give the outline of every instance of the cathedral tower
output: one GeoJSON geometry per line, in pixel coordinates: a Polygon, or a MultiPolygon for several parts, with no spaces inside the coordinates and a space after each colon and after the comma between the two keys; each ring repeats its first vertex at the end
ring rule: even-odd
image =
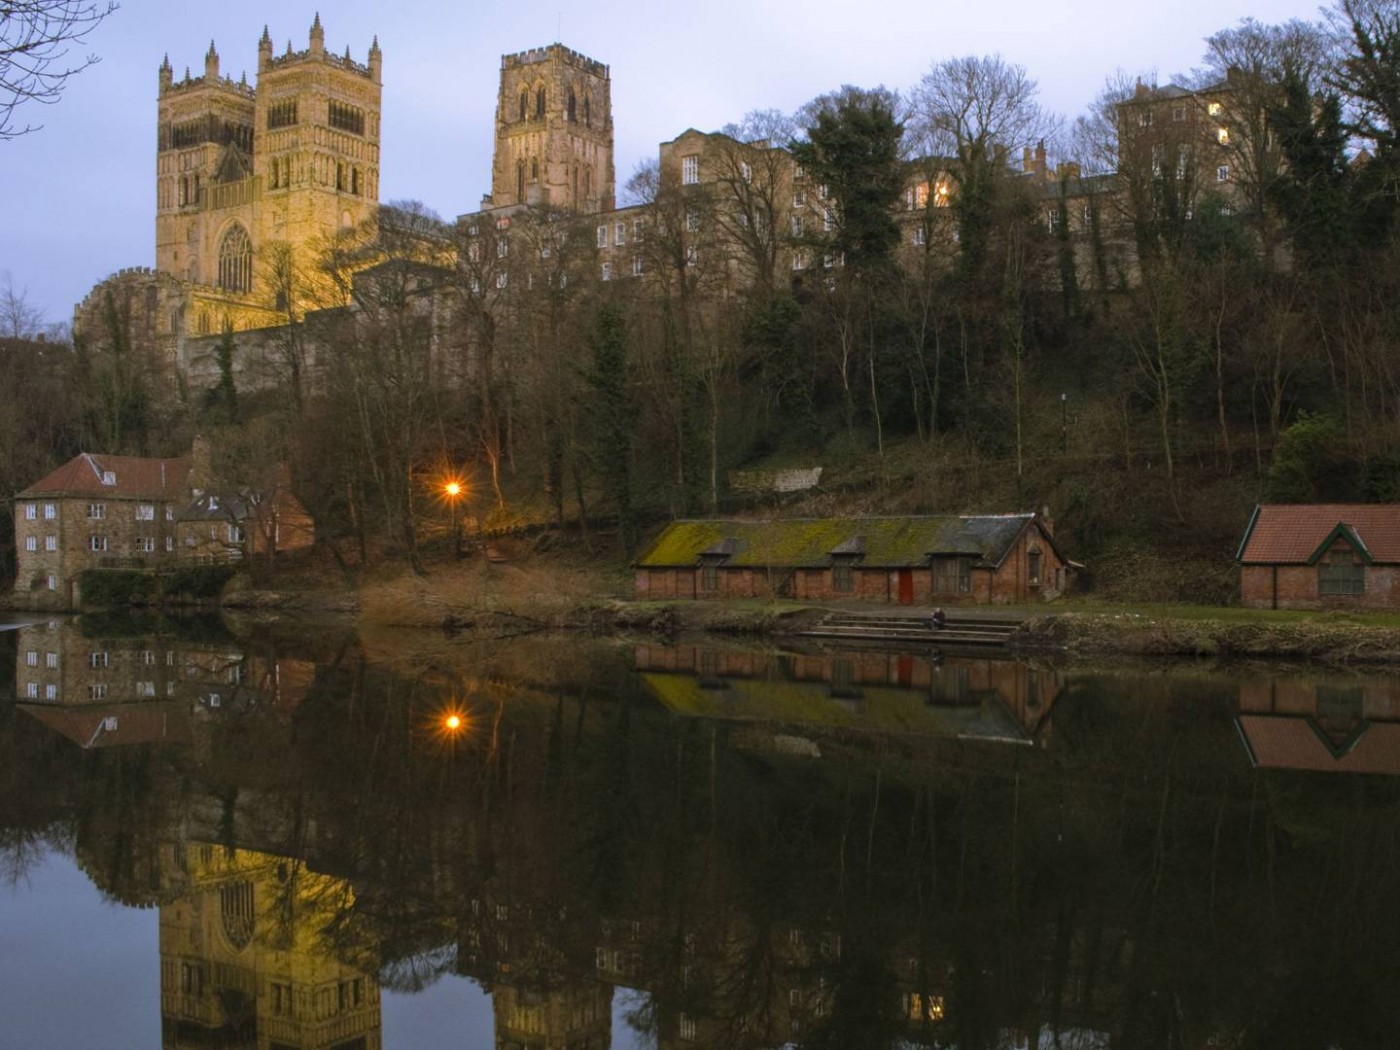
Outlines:
{"type": "Polygon", "coordinates": [[[266,27],[258,46],[257,88],[220,76],[218,55],[211,41],[203,77],[175,81],[167,58],[160,70],[157,227],[157,269],[213,290],[229,302],[225,317],[237,316],[237,306],[286,309],[269,281],[261,249],[281,241],[303,256],[325,235],[374,217],[377,200],[382,56],[376,39],[365,63],[327,51],[319,14],[310,29],[307,49],[275,55],[266,27]]]}
{"type": "Polygon", "coordinates": [[[614,208],[615,183],[609,67],[558,44],[502,57],[491,190],[489,206],[498,207],[526,204],[587,213],[614,208]]]}

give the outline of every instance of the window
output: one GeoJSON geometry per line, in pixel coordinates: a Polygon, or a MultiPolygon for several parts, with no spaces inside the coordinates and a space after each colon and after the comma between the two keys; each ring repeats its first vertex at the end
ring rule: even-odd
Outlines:
{"type": "Polygon", "coordinates": [[[643,275],[643,258],[639,255],[635,255],[632,260],[632,275],[635,277],[643,275]]]}
{"type": "Polygon", "coordinates": [[[597,227],[597,248],[608,248],[608,225],[602,224],[597,227]]]}
{"type": "Polygon", "coordinates": [[[167,553],[174,551],[174,537],[167,535],[165,538],[165,549],[167,553]]]}
{"type": "Polygon", "coordinates": [[[1042,554],[1039,550],[1032,549],[1028,552],[1027,563],[1027,571],[1028,583],[1032,586],[1039,586],[1041,582],[1042,554]]]}
{"type": "Polygon", "coordinates": [[[51,552],[58,551],[58,537],[55,535],[49,535],[45,537],[45,550],[51,552]]]}
{"type": "Polygon", "coordinates": [[[103,470],[101,481],[104,486],[114,486],[116,483],[116,476],[115,472],[108,470],[103,470]]]}
{"type": "Polygon", "coordinates": [[[89,504],[87,514],[88,518],[92,520],[98,520],[105,519],[106,515],[106,509],[105,504],[89,504]]]}
{"type": "Polygon", "coordinates": [[[601,278],[603,281],[607,281],[611,280],[612,272],[612,267],[610,262],[603,262],[601,268],[601,278]]]}
{"type": "Polygon", "coordinates": [[[138,655],[138,662],[144,666],[154,666],[156,663],[156,655],[154,651],[150,650],[143,650],[138,655]]]}
{"type": "Polygon", "coordinates": [[[617,246],[623,246],[626,242],[626,225],[622,222],[617,222],[614,228],[614,244],[617,246]]]}
{"type": "Polygon", "coordinates": [[[968,594],[971,590],[971,559],[964,557],[944,557],[935,559],[933,571],[934,577],[934,593],[940,595],[968,594]]]}
{"type": "Polygon", "coordinates": [[[792,207],[797,208],[805,207],[806,202],[805,191],[799,189],[794,191],[792,207]]]}
{"type": "Polygon", "coordinates": [[[838,561],[832,568],[832,590],[841,593],[851,593],[854,589],[853,565],[848,561],[838,561]]]}
{"type": "Polygon", "coordinates": [[[915,229],[912,237],[913,243],[918,246],[924,246],[927,242],[927,232],[924,226],[920,226],[915,229]]]}
{"type": "Polygon", "coordinates": [[[679,1036],[682,1041],[692,1042],[697,1039],[698,1029],[696,1020],[683,1013],[679,1017],[679,1036]]]}
{"type": "Polygon", "coordinates": [[[153,537],[139,537],[135,540],[138,551],[145,553],[152,553],[155,549],[155,541],[153,537]]]}
{"type": "Polygon", "coordinates": [[[503,271],[496,275],[496,286],[498,290],[504,290],[507,286],[507,273],[503,271]]]}
{"type": "Polygon", "coordinates": [[[1359,595],[1365,592],[1365,565],[1355,559],[1353,552],[1345,546],[1340,546],[1330,550],[1325,559],[1318,567],[1318,595],[1359,595]]]}
{"type": "Polygon", "coordinates": [[[826,206],[823,216],[823,230],[829,232],[835,228],[835,216],[834,209],[826,206]]]}
{"type": "Polygon", "coordinates": [[[234,223],[224,236],[220,244],[218,259],[218,286],[226,290],[236,292],[249,292],[252,288],[252,249],[250,239],[245,229],[239,223],[234,223]]]}
{"type": "Polygon", "coordinates": [[[107,685],[98,683],[89,685],[89,700],[104,700],[107,696],[107,685]]]}
{"type": "Polygon", "coordinates": [[[498,239],[496,247],[496,253],[498,258],[506,258],[508,255],[508,239],[505,235],[498,239]]]}
{"type": "Polygon", "coordinates": [[[695,244],[688,244],[685,251],[686,266],[690,267],[696,265],[698,258],[698,250],[695,244]]]}
{"type": "Polygon", "coordinates": [[[57,686],[53,684],[45,685],[45,699],[50,700],[56,700],[58,697],[58,690],[57,686]]]}
{"type": "Polygon", "coordinates": [[[59,654],[56,652],[48,652],[45,654],[46,658],[46,667],[50,669],[57,669],[59,665],[59,654]]]}
{"type": "Polygon", "coordinates": [[[26,689],[26,697],[30,699],[38,699],[38,684],[32,682],[27,684],[26,689]]]}
{"type": "Polygon", "coordinates": [[[542,118],[545,116],[546,102],[546,93],[544,87],[539,87],[536,92],[536,105],[535,114],[537,118],[542,118]]]}
{"type": "Polygon", "coordinates": [[[141,504],[135,508],[135,520],[142,521],[155,521],[155,509],[154,505],[141,504]]]}
{"type": "Polygon", "coordinates": [[[1060,214],[1058,209],[1052,209],[1047,212],[1047,227],[1049,231],[1053,233],[1059,230],[1060,224],[1060,214]]]}
{"type": "Polygon", "coordinates": [[[1222,104],[1218,102],[1212,102],[1208,104],[1207,111],[1209,116],[1217,116],[1221,114],[1223,110],[1222,104]]]}
{"type": "Polygon", "coordinates": [[[56,505],[52,503],[46,503],[44,506],[44,520],[52,520],[56,518],[56,505]]]}
{"type": "Polygon", "coordinates": [[[1154,114],[1152,110],[1148,109],[1144,109],[1139,112],[1139,127],[1152,127],[1154,120],[1154,114]]]}
{"type": "Polygon", "coordinates": [[[794,170],[794,179],[801,179],[805,178],[805,168],[801,165],[797,165],[794,170]]]}
{"type": "Polygon", "coordinates": [[[800,250],[793,252],[791,267],[794,271],[798,271],[806,269],[807,265],[807,256],[805,251],[800,250]]]}
{"type": "Polygon", "coordinates": [[[644,225],[642,219],[634,219],[632,223],[632,236],[634,241],[638,242],[642,241],[644,225]]]}
{"type": "Polygon", "coordinates": [[[1230,175],[1230,169],[1228,165],[1221,165],[1217,167],[1216,177],[1218,182],[1224,183],[1229,181],[1230,175]]]}
{"type": "Polygon", "coordinates": [[[94,651],[90,653],[90,667],[96,669],[101,668],[105,668],[109,666],[109,654],[105,651],[94,651]]]}
{"type": "Polygon", "coordinates": [[[750,166],[747,162],[740,162],[740,173],[742,181],[746,183],[750,182],[752,178],[752,170],[750,166]]]}
{"type": "Polygon", "coordinates": [[[1182,122],[1186,120],[1186,106],[1176,106],[1173,109],[1172,117],[1174,122],[1182,122]]]}
{"type": "Polygon", "coordinates": [[[26,666],[33,667],[38,667],[38,651],[34,650],[26,651],[26,659],[25,657],[26,666]]]}
{"type": "Polygon", "coordinates": [[[38,514],[38,508],[36,504],[25,504],[25,516],[26,520],[37,520],[38,514]]]}
{"type": "Polygon", "coordinates": [[[108,550],[108,543],[106,535],[92,534],[89,538],[89,550],[96,552],[103,552],[108,550]]]}
{"type": "Polygon", "coordinates": [[[699,184],[699,155],[690,155],[682,158],[682,184],[687,185],[699,184]]]}
{"type": "Polygon", "coordinates": [[[47,589],[51,591],[57,591],[59,587],[59,579],[57,575],[51,574],[47,578],[47,589]]]}
{"type": "Polygon", "coordinates": [[[137,681],[135,692],[138,697],[151,698],[157,694],[154,681],[137,681]]]}
{"type": "Polygon", "coordinates": [[[28,536],[25,540],[25,549],[29,552],[35,552],[38,548],[38,538],[35,536],[28,536]]]}
{"type": "Polygon", "coordinates": [[[794,215],[791,219],[791,234],[794,239],[799,239],[803,237],[804,233],[804,221],[802,216],[798,215],[794,215]]]}
{"type": "Polygon", "coordinates": [[[719,584],[718,569],[718,565],[713,562],[705,562],[701,568],[701,573],[700,586],[702,590],[712,591],[718,589],[719,584]]]}
{"type": "Polygon", "coordinates": [[[688,208],[686,212],[686,231],[693,233],[698,232],[701,224],[699,211],[694,208],[688,208]]]}

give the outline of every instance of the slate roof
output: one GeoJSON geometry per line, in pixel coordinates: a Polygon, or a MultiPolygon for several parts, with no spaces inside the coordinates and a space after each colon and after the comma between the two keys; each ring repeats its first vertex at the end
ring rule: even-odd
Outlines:
{"type": "Polygon", "coordinates": [[[1400,504],[1296,504],[1292,505],[1261,505],[1256,508],[1237,553],[1240,564],[1310,564],[1320,547],[1341,525],[1346,534],[1364,546],[1364,553],[1374,563],[1400,564],[1400,504]]]}
{"type": "Polygon", "coordinates": [[[80,453],[44,478],[17,494],[17,498],[56,496],[72,496],[164,500],[180,498],[188,492],[189,459],[183,458],[164,459],[108,455],[95,453],[80,453]],[[109,485],[102,483],[106,471],[114,475],[114,483],[109,485]]]}
{"type": "Polygon", "coordinates": [[[1033,513],[995,515],[962,515],[750,521],[711,519],[673,522],[636,560],[637,568],[694,567],[702,555],[729,552],[723,564],[728,567],[814,567],[831,565],[834,555],[858,556],[861,566],[892,567],[926,565],[929,555],[970,555],[989,567],[999,565],[1023,530],[1036,518],[1033,513]]]}
{"type": "Polygon", "coordinates": [[[177,513],[177,521],[244,521],[252,515],[252,504],[245,494],[235,494],[227,495],[207,493],[197,497],[177,513]]]}
{"type": "Polygon", "coordinates": [[[1257,767],[1317,771],[1400,775],[1400,723],[1384,722],[1365,722],[1359,731],[1339,746],[1332,746],[1310,718],[1254,715],[1239,715],[1237,723],[1253,764],[1257,767]]]}

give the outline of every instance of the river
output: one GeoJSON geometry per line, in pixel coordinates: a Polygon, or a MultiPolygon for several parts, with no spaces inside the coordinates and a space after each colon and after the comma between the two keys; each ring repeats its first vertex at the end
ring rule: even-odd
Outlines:
{"type": "Polygon", "coordinates": [[[42,620],[0,634],[0,1047],[499,1048],[514,1050],[633,1048],[1376,1048],[1397,1045],[1400,1013],[1400,680],[1289,668],[1022,662],[976,652],[892,651],[550,636],[486,639],[298,625],[229,629],[216,621],[109,618],[42,620]]]}

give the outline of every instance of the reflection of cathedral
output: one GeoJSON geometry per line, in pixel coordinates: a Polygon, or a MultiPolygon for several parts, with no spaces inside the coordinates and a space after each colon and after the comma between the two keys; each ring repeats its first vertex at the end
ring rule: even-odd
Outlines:
{"type": "Polygon", "coordinates": [[[335,941],[336,920],[353,901],[350,885],[342,880],[310,872],[295,861],[273,855],[206,844],[168,847],[162,865],[184,892],[160,909],[161,995],[163,1045],[168,1048],[219,1046],[271,1050],[376,1050],[380,1045],[379,987],[373,974],[342,961],[349,950],[335,941]]]}

